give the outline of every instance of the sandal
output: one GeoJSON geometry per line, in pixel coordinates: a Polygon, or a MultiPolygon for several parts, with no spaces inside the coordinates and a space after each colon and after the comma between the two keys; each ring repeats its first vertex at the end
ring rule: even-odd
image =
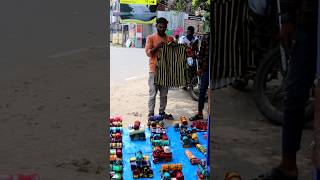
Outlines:
{"type": "Polygon", "coordinates": [[[161,113],[163,114],[159,114],[164,118],[162,119],[170,120],[174,120],[173,115],[171,114],[161,113]]]}
{"type": "Polygon", "coordinates": [[[202,115],[196,114],[198,115],[195,115],[189,118],[189,121],[202,120],[203,119],[203,115],[202,115]]]}
{"type": "Polygon", "coordinates": [[[299,178],[296,176],[287,176],[281,172],[282,171],[278,168],[272,168],[271,172],[268,173],[263,175],[260,175],[256,178],[252,180],[296,180],[299,178]]]}

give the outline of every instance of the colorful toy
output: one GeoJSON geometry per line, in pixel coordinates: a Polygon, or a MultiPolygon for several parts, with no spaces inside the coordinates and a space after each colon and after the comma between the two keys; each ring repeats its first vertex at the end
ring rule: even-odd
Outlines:
{"type": "Polygon", "coordinates": [[[189,159],[191,164],[194,165],[198,164],[199,162],[200,164],[200,160],[194,156],[191,152],[192,151],[187,150],[186,149],[185,154],[188,158],[189,159]]]}
{"type": "Polygon", "coordinates": [[[122,148],[122,143],[110,143],[110,148],[117,149],[118,148],[122,148]]]}
{"type": "Polygon", "coordinates": [[[150,140],[153,146],[169,146],[170,144],[170,142],[168,138],[167,134],[163,133],[161,134],[153,134],[150,136],[150,140]]]}
{"type": "Polygon", "coordinates": [[[201,160],[199,164],[198,165],[197,175],[199,179],[200,180],[209,180],[210,178],[210,176],[209,169],[205,160],[201,160]]]}
{"type": "Polygon", "coordinates": [[[140,121],[135,121],[133,125],[129,125],[129,133],[131,141],[138,140],[146,140],[145,130],[143,126],[140,121]]]}
{"type": "Polygon", "coordinates": [[[141,151],[139,151],[135,153],[135,157],[131,158],[130,157],[130,162],[132,173],[133,171],[133,176],[135,179],[138,178],[152,178],[153,176],[153,171],[151,168],[151,164],[148,156],[143,156],[141,151]]]}
{"type": "Polygon", "coordinates": [[[150,130],[152,135],[155,134],[165,134],[166,133],[166,129],[161,127],[150,127],[150,130]]]}
{"type": "Polygon", "coordinates": [[[122,127],[122,117],[118,115],[114,116],[112,116],[109,118],[110,126],[111,127],[122,127]]]}
{"type": "Polygon", "coordinates": [[[117,173],[113,171],[111,171],[110,174],[110,179],[113,180],[122,180],[122,176],[121,173],[117,173]]]}
{"type": "Polygon", "coordinates": [[[199,144],[197,144],[196,147],[198,150],[206,156],[207,152],[207,151],[204,147],[199,144]]]}
{"type": "Polygon", "coordinates": [[[110,149],[110,155],[118,155],[116,156],[121,158],[122,156],[122,150],[120,149],[110,149]]]}
{"type": "Polygon", "coordinates": [[[110,127],[110,134],[120,132],[118,133],[122,133],[123,132],[123,128],[121,127],[110,127]]]}
{"type": "Polygon", "coordinates": [[[170,179],[175,178],[177,180],[184,180],[184,177],[182,173],[182,164],[163,164],[161,168],[161,180],[172,180],[170,179]]]}
{"type": "Polygon", "coordinates": [[[110,142],[113,143],[121,143],[122,141],[122,137],[121,133],[117,132],[118,133],[114,133],[110,134],[110,142]]]}
{"type": "Polygon", "coordinates": [[[123,168],[123,166],[121,165],[114,165],[110,164],[110,170],[115,172],[119,172],[117,173],[122,172],[123,168]]]}
{"type": "Polygon", "coordinates": [[[199,131],[207,131],[208,129],[208,123],[203,121],[193,121],[191,126],[196,128],[198,132],[199,131]]]}
{"type": "Polygon", "coordinates": [[[188,121],[186,117],[185,116],[181,116],[180,119],[181,124],[187,126],[188,125],[188,121]]]}
{"type": "Polygon", "coordinates": [[[192,146],[191,145],[195,146],[199,143],[199,139],[198,138],[197,133],[194,132],[194,130],[188,130],[188,129],[183,127],[183,128],[180,129],[180,139],[182,143],[184,148],[188,148],[192,146]]]}
{"type": "Polygon", "coordinates": [[[153,154],[152,152],[153,159],[153,163],[157,164],[158,163],[162,160],[164,160],[166,162],[170,162],[172,159],[172,153],[169,147],[170,146],[163,146],[165,147],[157,146],[153,148],[153,154]]]}
{"type": "Polygon", "coordinates": [[[148,123],[147,124],[150,129],[150,125],[152,127],[160,127],[164,128],[164,126],[165,126],[163,117],[159,115],[155,116],[150,116],[148,120],[148,123]]]}

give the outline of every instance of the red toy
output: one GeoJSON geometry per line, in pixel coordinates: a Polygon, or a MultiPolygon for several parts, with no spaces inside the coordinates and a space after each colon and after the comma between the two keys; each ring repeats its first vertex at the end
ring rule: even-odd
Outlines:
{"type": "Polygon", "coordinates": [[[184,177],[182,173],[182,164],[163,164],[161,168],[161,180],[172,180],[170,179],[175,178],[177,180],[184,180],[184,177]]]}
{"type": "Polygon", "coordinates": [[[208,127],[208,123],[203,121],[193,121],[192,123],[192,127],[196,128],[198,131],[207,131],[208,127]]]}
{"type": "Polygon", "coordinates": [[[110,122],[109,120],[110,124],[110,127],[122,127],[122,117],[119,115],[115,115],[117,116],[112,116],[109,118],[110,122]]]}
{"type": "Polygon", "coordinates": [[[153,152],[152,154],[153,158],[153,162],[156,164],[160,162],[162,160],[164,160],[166,162],[170,162],[172,159],[172,153],[169,147],[170,146],[165,146],[162,148],[161,146],[157,146],[153,148],[153,152]]]}

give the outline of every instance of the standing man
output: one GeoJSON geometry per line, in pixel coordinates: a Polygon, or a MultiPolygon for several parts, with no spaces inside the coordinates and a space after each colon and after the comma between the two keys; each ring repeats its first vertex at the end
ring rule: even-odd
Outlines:
{"type": "MultiPolygon", "coordinates": [[[[195,30],[193,26],[189,26],[187,29],[187,35],[180,38],[178,42],[180,44],[185,44],[188,48],[187,47],[188,56],[187,61],[189,69],[188,74],[188,76],[190,80],[195,76],[196,76],[196,72],[197,70],[195,62],[196,54],[198,51],[198,42],[199,42],[198,38],[194,36],[194,32],[195,30]]],[[[189,88],[185,87],[182,89],[186,90],[189,88]]]]}
{"type": "Polygon", "coordinates": [[[284,90],[283,113],[282,154],[281,162],[266,175],[262,175],[257,178],[259,180],[298,180],[298,171],[296,155],[300,148],[300,144],[305,120],[304,111],[306,103],[309,97],[310,88],[311,88],[315,77],[316,65],[316,46],[317,4],[317,0],[286,0],[286,5],[284,10],[287,15],[284,19],[283,26],[280,35],[283,47],[288,49],[292,49],[292,57],[289,63],[288,72],[284,90]]]}
{"type": "Polygon", "coordinates": [[[208,34],[204,36],[202,41],[201,44],[200,51],[198,56],[199,66],[198,74],[201,75],[200,88],[198,104],[198,113],[189,119],[190,121],[199,120],[203,119],[203,111],[206,98],[206,95],[209,84],[209,44],[210,38],[209,34],[208,34]]]}
{"type": "Polygon", "coordinates": [[[162,47],[163,47],[164,43],[170,42],[174,41],[173,37],[166,35],[166,33],[168,22],[165,18],[161,17],[156,20],[156,24],[157,32],[153,34],[148,36],[147,39],[146,43],[145,50],[146,53],[149,58],[149,78],[148,82],[149,88],[149,97],[148,106],[149,112],[148,117],[153,116],[155,107],[157,91],[160,91],[160,102],[159,115],[161,115],[166,119],[172,119],[171,115],[166,114],[165,111],[167,103],[167,101],[168,87],[159,86],[154,83],[156,73],[157,57],[158,50],[162,47]]]}

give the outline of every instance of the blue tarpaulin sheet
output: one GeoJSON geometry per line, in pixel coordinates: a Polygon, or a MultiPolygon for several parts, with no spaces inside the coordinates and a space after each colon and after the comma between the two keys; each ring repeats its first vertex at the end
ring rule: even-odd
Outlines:
{"type": "MultiPolygon", "coordinates": [[[[158,164],[154,164],[152,161],[152,145],[150,141],[150,132],[148,128],[146,128],[146,141],[131,141],[128,133],[128,129],[124,129],[123,136],[123,178],[126,180],[134,180],[133,175],[131,170],[130,165],[129,159],[135,156],[135,152],[141,150],[143,154],[149,156],[151,163],[151,167],[154,174],[154,178],[139,178],[142,179],[152,179],[161,180],[161,172],[160,172],[162,164],[169,164],[182,163],[182,172],[186,179],[191,180],[197,180],[196,172],[198,168],[197,165],[192,165],[188,159],[185,154],[185,150],[190,150],[195,157],[201,159],[207,159],[204,155],[194,147],[188,148],[183,148],[180,139],[180,133],[175,131],[173,127],[167,127],[167,134],[170,141],[170,148],[172,152],[172,162],[161,162],[158,164]]],[[[203,137],[203,132],[198,132],[199,141],[202,146],[207,148],[207,141],[203,137]]]]}

